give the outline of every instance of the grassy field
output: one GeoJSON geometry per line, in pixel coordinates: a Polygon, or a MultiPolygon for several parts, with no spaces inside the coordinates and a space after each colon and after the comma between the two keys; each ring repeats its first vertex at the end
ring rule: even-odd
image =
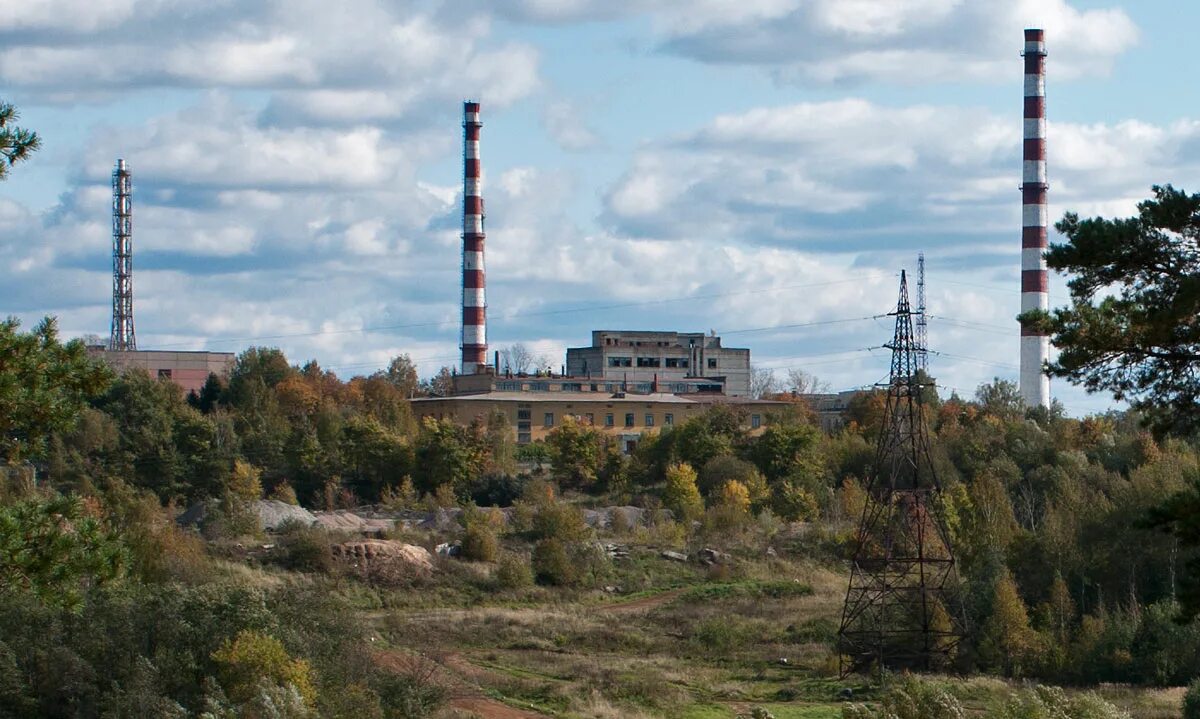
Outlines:
{"type": "MultiPolygon", "coordinates": [[[[733,719],[761,706],[777,719],[831,719],[842,716],[842,692],[849,688],[857,701],[870,701],[875,689],[863,679],[839,680],[833,648],[846,577],[804,549],[803,536],[742,537],[720,548],[733,556],[726,564],[708,567],[661,558],[660,548],[621,536],[630,556],[615,560],[600,589],[569,590],[534,587],[499,592],[489,585],[493,565],[441,558],[434,579],[407,588],[360,591],[356,599],[375,626],[384,655],[429,661],[451,696],[445,717],[515,717],[733,719]]],[[[1148,690],[1103,686],[1099,692],[1140,719],[1177,718],[1181,690],[1148,690]]],[[[1015,687],[995,678],[941,678],[972,712],[980,715],[1006,701],[1015,687]]]]}

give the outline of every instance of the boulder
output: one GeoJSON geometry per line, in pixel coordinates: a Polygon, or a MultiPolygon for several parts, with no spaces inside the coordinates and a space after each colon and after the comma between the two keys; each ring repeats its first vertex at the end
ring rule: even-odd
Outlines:
{"type": "Polygon", "coordinates": [[[285,524],[291,522],[299,523],[303,526],[312,526],[316,521],[316,517],[310,512],[304,508],[277,500],[268,500],[255,501],[251,506],[258,516],[260,524],[265,531],[275,531],[279,529],[285,524]]]}
{"type": "Polygon", "coordinates": [[[698,553],[698,558],[700,562],[706,565],[723,564],[730,562],[732,558],[730,555],[711,548],[703,548],[698,553]]]}
{"type": "Polygon", "coordinates": [[[356,512],[344,510],[314,512],[315,522],[325,530],[356,532],[369,535],[381,535],[393,528],[395,524],[394,520],[384,518],[364,517],[356,512]]]}
{"type": "Polygon", "coordinates": [[[459,508],[438,508],[429,518],[418,525],[421,529],[432,531],[454,531],[459,530],[458,517],[462,510],[459,508]]]}
{"type": "Polygon", "coordinates": [[[453,557],[461,556],[462,550],[461,543],[457,542],[452,543],[444,543],[438,544],[435,548],[435,552],[438,556],[453,557]]]}

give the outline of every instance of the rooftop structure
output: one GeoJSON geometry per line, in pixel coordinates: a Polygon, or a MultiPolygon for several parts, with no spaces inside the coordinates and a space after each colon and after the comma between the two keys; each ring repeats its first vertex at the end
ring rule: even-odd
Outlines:
{"type": "Polygon", "coordinates": [[[716,391],[732,397],[750,396],[750,349],[723,347],[719,336],[705,334],[658,331],[626,331],[598,330],[592,332],[592,346],[567,349],[566,374],[573,377],[640,384],[657,382],[659,386],[679,384],[706,387],[696,391],[716,391]]]}

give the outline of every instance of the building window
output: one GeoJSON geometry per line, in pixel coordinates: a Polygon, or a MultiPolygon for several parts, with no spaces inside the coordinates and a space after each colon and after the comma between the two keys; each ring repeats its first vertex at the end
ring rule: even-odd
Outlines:
{"type": "Polygon", "coordinates": [[[637,367],[660,367],[660,359],[656,357],[637,357],[637,367]]]}
{"type": "Polygon", "coordinates": [[[648,412],[645,416],[645,427],[654,427],[654,415],[648,412]]]}
{"type": "Polygon", "coordinates": [[[757,414],[753,414],[751,417],[751,425],[752,429],[757,429],[761,427],[761,416],[757,414]]]}
{"type": "Polygon", "coordinates": [[[664,416],[664,426],[673,426],[673,413],[666,413],[664,416]]]}
{"type": "Polygon", "coordinates": [[[531,420],[531,409],[518,409],[517,416],[517,420],[531,420]]]}
{"type": "Polygon", "coordinates": [[[665,358],[665,367],[670,368],[688,368],[688,358],[665,358]]]}
{"type": "Polygon", "coordinates": [[[632,413],[626,413],[625,416],[625,427],[635,427],[635,415],[632,413]]]}
{"type": "Polygon", "coordinates": [[[554,413],[544,413],[544,427],[549,428],[554,426],[554,413]]]}
{"type": "Polygon", "coordinates": [[[611,413],[607,413],[605,419],[605,427],[615,427],[614,415],[611,413]]]}
{"type": "Polygon", "coordinates": [[[594,413],[586,413],[584,416],[584,420],[588,426],[594,426],[594,413]]]}
{"type": "Polygon", "coordinates": [[[707,361],[707,367],[710,369],[717,369],[717,358],[709,358],[707,361]]]}
{"type": "Polygon", "coordinates": [[[608,359],[608,367],[632,367],[632,357],[609,356],[608,359]]]}
{"type": "Polygon", "coordinates": [[[168,380],[172,379],[172,369],[158,369],[157,374],[158,379],[164,379],[168,380]]]}
{"type": "Polygon", "coordinates": [[[527,432],[519,432],[517,438],[518,444],[527,444],[531,443],[532,439],[531,434],[527,432]]]}
{"type": "Polygon", "coordinates": [[[563,383],[561,386],[561,391],[570,391],[577,392],[582,391],[582,383],[563,383]]]}

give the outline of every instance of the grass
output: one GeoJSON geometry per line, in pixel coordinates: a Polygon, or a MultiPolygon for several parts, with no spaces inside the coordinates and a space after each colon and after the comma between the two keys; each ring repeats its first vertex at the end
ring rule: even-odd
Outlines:
{"type": "MultiPolygon", "coordinates": [[[[774,539],[775,557],[743,536],[724,546],[707,537],[709,544],[735,557],[729,564],[713,568],[663,559],[656,548],[626,536],[616,540],[629,547],[630,557],[613,563],[595,589],[494,589],[490,565],[441,559],[433,578],[407,586],[373,588],[350,582],[340,587],[375,623],[381,639],[395,648],[416,648],[442,662],[462,686],[515,707],[565,719],[731,719],[760,705],[779,719],[840,719],[842,690],[851,688],[857,701],[870,701],[875,692],[862,680],[839,681],[833,645],[845,590],[845,576],[812,556],[811,545],[774,539]]],[[[1141,719],[1165,719],[1178,717],[1179,691],[1102,687],[1099,693],[1141,719]]],[[[943,678],[947,685],[976,714],[1003,704],[1015,686],[998,678],[943,678]]],[[[512,537],[503,539],[510,551],[528,551],[512,537]]]]}

